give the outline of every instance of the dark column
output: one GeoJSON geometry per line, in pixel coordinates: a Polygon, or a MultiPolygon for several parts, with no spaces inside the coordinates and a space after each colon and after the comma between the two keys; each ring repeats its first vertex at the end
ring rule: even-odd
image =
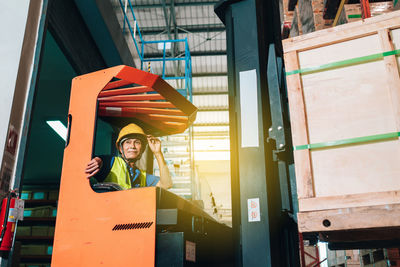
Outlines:
{"type": "Polygon", "coordinates": [[[230,125],[233,226],[237,266],[298,266],[297,256],[298,252],[296,240],[296,225],[293,219],[293,210],[289,170],[289,166],[293,163],[290,146],[289,128],[285,102],[286,98],[284,84],[278,1],[246,0],[223,0],[216,5],[215,11],[226,26],[227,36],[228,76],[230,125]]]}

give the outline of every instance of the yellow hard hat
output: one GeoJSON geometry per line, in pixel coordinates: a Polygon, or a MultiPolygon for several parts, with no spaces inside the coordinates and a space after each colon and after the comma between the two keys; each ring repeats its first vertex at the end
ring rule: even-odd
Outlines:
{"type": "Polygon", "coordinates": [[[147,141],[146,136],[146,135],[141,127],[133,123],[132,123],[122,128],[117,139],[116,144],[117,149],[119,149],[119,145],[122,139],[123,141],[124,137],[126,137],[130,135],[133,135],[141,139],[146,144],[147,141]]]}

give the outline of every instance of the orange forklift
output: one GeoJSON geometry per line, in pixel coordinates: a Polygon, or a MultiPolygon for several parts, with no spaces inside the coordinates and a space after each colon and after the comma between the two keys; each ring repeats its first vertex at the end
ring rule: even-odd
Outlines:
{"type": "Polygon", "coordinates": [[[86,177],[85,170],[86,165],[93,157],[98,116],[117,129],[130,121],[139,124],[149,135],[162,136],[184,132],[195,120],[197,108],[159,76],[127,66],[117,66],[73,78],[68,119],[68,134],[63,163],[52,260],[52,267],[106,266],[233,266],[233,257],[232,232],[230,227],[218,222],[193,203],[159,187],[148,187],[123,190],[112,184],[91,184],[86,177]]]}

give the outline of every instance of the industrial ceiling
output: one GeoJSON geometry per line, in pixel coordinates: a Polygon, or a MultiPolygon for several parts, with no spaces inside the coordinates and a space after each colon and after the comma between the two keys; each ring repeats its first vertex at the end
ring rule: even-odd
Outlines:
{"type": "MultiPolygon", "coordinates": [[[[218,1],[157,0],[149,1],[143,0],[139,1],[131,1],[137,24],[144,41],[182,39],[187,38],[192,59],[193,95],[193,102],[199,109],[198,117],[194,125],[198,126],[223,125],[228,126],[228,102],[226,46],[226,34],[224,25],[214,13],[214,6],[218,1]]],[[[113,6],[121,27],[125,29],[125,35],[135,59],[136,66],[140,66],[140,60],[135,49],[130,32],[124,21],[124,12],[125,0],[112,0],[113,6]]],[[[154,45],[145,45],[144,50],[145,57],[157,57],[162,58],[162,52],[154,45]]],[[[158,74],[162,72],[162,64],[156,62],[151,64],[152,72],[158,74]]],[[[184,53],[184,49],[181,45],[169,53],[180,54],[184,53]]],[[[172,66],[166,70],[166,75],[172,75],[178,70],[172,66]]],[[[130,24],[134,25],[135,21],[127,6],[127,12],[130,24]]],[[[136,41],[140,43],[140,39],[136,33],[136,41]]],[[[229,128],[225,128],[226,134],[229,128]]],[[[176,87],[173,80],[172,85],[176,87]]]]}

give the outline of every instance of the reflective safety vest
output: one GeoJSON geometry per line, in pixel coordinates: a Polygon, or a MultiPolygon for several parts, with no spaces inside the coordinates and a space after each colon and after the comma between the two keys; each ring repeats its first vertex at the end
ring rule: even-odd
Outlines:
{"type": "MultiPolygon", "coordinates": [[[[105,179],[104,182],[110,182],[119,184],[122,188],[127,189],[132,189],[131,176],[129,173],[128,167],[126,163],[122,158],[118,157],[114,157],[114,161],[112,165],[112,167],[109,173],[105,179]]],[[[133,179],[140,179],[140,187],[146,187],[146,172],[144,171],[139,170],[140,172],[136,178],[136,173],[133,173],[133,179]]]]}

